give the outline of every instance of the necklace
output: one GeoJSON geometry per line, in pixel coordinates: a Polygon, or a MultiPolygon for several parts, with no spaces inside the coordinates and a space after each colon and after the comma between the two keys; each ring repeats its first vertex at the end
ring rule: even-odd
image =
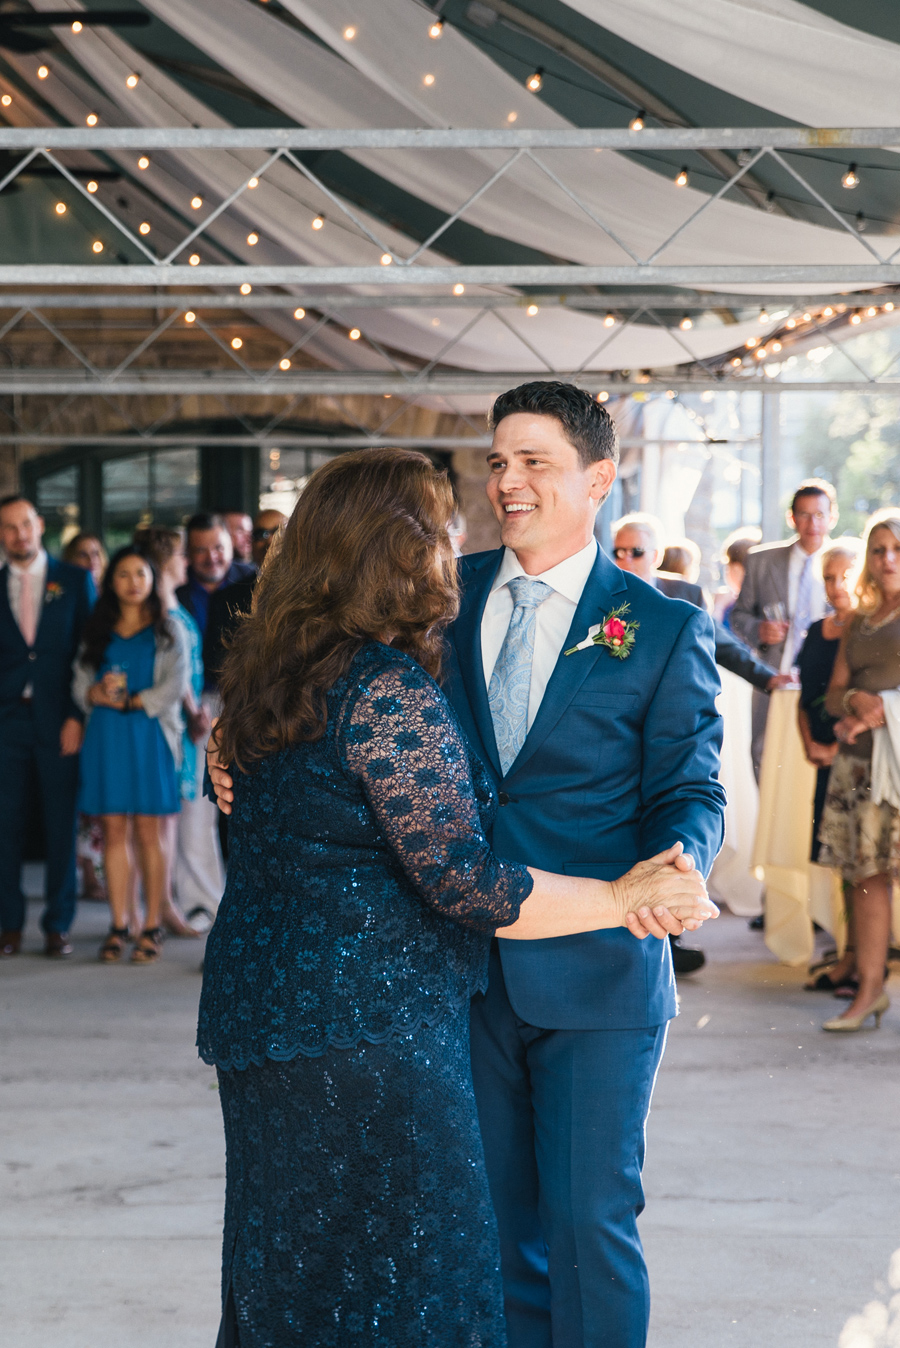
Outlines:
{"type": "Polygon", "coordinates": [[[862,631],[866,634],[870,634],[881,629],[895,619],[900,612],[900,603],[898,603],[881,619],[875,620],[867,616],[863,617],[861,625],[862,631]]]}

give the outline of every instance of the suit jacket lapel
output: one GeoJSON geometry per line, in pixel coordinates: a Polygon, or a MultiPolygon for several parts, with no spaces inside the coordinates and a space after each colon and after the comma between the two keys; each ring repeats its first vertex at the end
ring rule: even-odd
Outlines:
{"type": "Polygon", "coordinates": [[[4,565],[0,570],[0,621],[9,626],[24,647],[25,641],[12,610],[9,598],[9,565],[4,565]]]}
{"type": "Polygon", "coordinates": [[[453,626],[453,639],[457,649],[458,661],[472,713],[480,735],[485,753],[498,775],[502,777],[484,675],[481,639],[481,625],[485,607],[494,580],[502,560],[503,548],[488,554],[473,567],[473,573],[463,589],[460,612],[453,626]]]}
{"type": "Polygon", "coordinates": [[[620,569],[599,549],[596,561],[586,583],[574,615],[570,630],[545,691],[540,707],[520,753],[511,767],[508,776],[512,777],[529,759],[560,719],[600,656],[609,657],[602,647],[596,646],[567,657],[562,653],[585,637],[590,626],[602,620],[610,610],[622,602],[622,593],[627,588],[620,569]]]}

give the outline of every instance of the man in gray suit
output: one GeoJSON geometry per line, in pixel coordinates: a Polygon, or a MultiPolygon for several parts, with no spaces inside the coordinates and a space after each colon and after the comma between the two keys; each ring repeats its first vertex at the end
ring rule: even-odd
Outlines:
{"type": "MultiPolygon", "coordinates": [[[[821,571],[821,554],[837,521],[836,493],[832,485],[821,479],[808,479],[796,489],[786,519],[794,535],[786,541],[758,545],[749,551],[743,584],[731,614],[732,630],[767,662],[787,674],[795,664],[810,624],[824,617],[827,608],[821,571]]],[[[754,770],[758,780],[768,709],[768,699],[754,691],[751,751],[754,770]]]]}

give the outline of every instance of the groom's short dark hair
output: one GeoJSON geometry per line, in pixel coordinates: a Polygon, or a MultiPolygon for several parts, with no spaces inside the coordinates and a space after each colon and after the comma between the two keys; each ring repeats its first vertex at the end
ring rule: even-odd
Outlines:
{"type": "Polygon", "coordinates": [[[617,464],[619,457],[618,439],[615,425],[605,408],[590,394],[572,384],[559,381],[531,381],[501,394],[495,401],[489,415],[489,424],[493,430],[505,416],[520,412],[551,416],[561,423],[566,437],[577,451],[582,464],[586,468],[601,459],[610,459],[617,464]]]}

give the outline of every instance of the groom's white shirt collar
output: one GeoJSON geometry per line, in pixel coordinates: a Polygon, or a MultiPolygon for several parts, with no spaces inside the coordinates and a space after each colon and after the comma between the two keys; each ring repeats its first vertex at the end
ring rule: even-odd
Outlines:
{"type": "MultiPolygon", "coordinates": [[[[569,633],[576,609],[598,555],[598,544],[593,538],[583,549],[538,576],[531,576],[552,587],[553,591],[536,610],[535,639],[527,725],[530,730],[553,671],[569,633]]],[[[488,687],[512,615],[513,603],[508,584],[511,579],[526,574],[514,551],[506,549],[486,603],[481,626],[482,657],[485,682],[488,687]]]]}

